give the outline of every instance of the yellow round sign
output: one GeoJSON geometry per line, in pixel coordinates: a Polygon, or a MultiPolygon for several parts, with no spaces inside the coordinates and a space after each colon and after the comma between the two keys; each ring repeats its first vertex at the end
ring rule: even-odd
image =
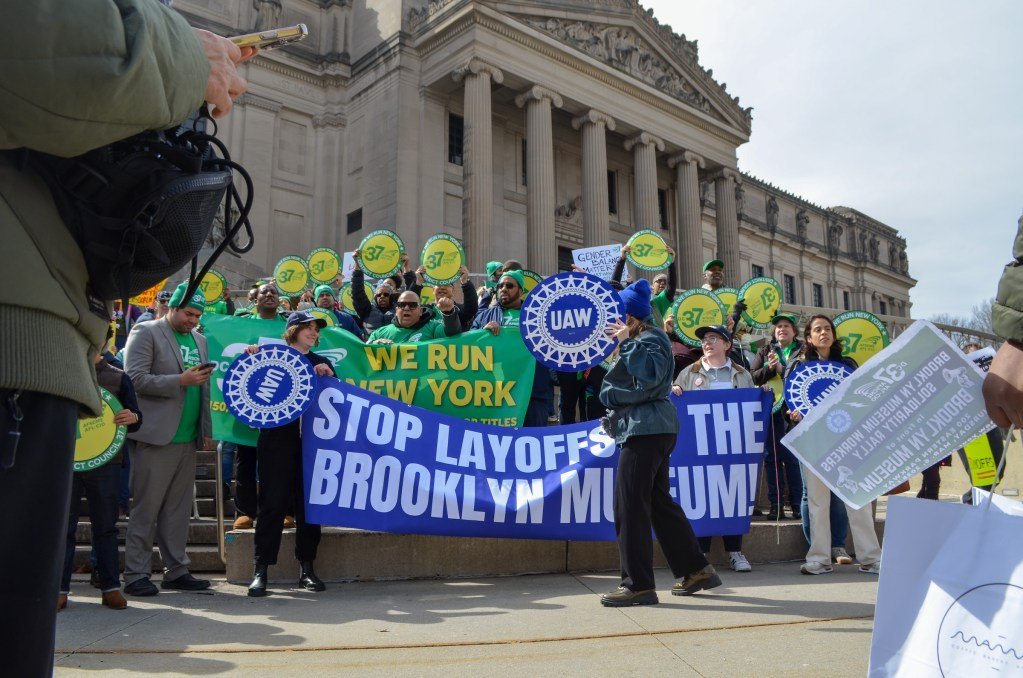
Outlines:
{"type": "MultiPolygon", "coordinates": [[[[352,283],[348,282],[343,285],[339,291],[338,295],[338,299],[343,310],[352,315],[357,315],[352,297],[352,283]]],[[[374,293],[373,287],[367,283],[364,283],[364,287],[367,298],[372,300],[374,293]]]]}
{"type": "Polygon", "coordinates": [[[402,256],[405,251],[404,243],[398,235],[388,230],[377,230],[369,234],[363,239],[358,248],[360,255],[357,260],[359,266],[367,276],[377,279],[388,277],[401,270],[402,266],[402,256]]]}
{"type": "Polygon", "coordinates": [[[333,312],[321,308],[315,307],[308,309],[308,312],[315,317],[325,321],[328,327],[332,327],[337,324],[333,312]]]}
{"type": "Polygon", "coordinates": [[[341,257],[336,251],[330,248],[323,247],[312,250],[308,258],[308,268],[310,277],[315,281],[319,283],[332,283],[340,271],[341,267],[341,257]]]}
{"type": "Polygon", "coordinates": [[[125,442],[127,432],[125,426],[119,426],[114,423],[114,414],[124,408],[115,396],[107,390],[99,387],[103,411],[99,417],[77,420],[77,427],[73,469],[77,472],[86,471],[98,468],[114,458],[125,442]]]}
{"type": "Polygon", "coordinates": [[[774,396],[774,400],[772,408],[772,413],[776,413],[781,409],[784,402],[784,383],[780,375],[777,374],[767,381],[767,385],[772,389],[774,396]]]}
{"type": "Polygon", "coordinates": [[[437,234],[427,240],[422,250],[420,260],[425,269],[424,279],[432,284],[451,284],[459,278],[460,274],[459,269],[464,263],[465,257],[462,245],[456,238],[447,234],[437,234]]]}
{"type": "Polygon", "coordinates": [[[420,292],[420,302],[424,305],[434,303],[436,299],[435,294],[435,288],[430,286],[423,286],[420,292]]]}
{"type": "Polygon", "coordinates": [[[890,341],[887,329],[883,323],[874,314],[864,311],[854,310],[842,313],[834,318],[837,338],[842,347],[842,355],[853,359],[858,365],[862,365],[874,355],[889,345],[890,341]]]}
{"type": "Polygon", "coordinates": [[[629,261],[639,269],[650,271],[657,271],[662,270],[671,264],[673,260],[673,256],[668,250],[666,242],[661,235],[652,230],[644,229],[634,234],[626,243],[631,247],[626,256],[629,261]]]}
{"type": "Polygon", "coordinates": [[[524,269],[521,272],[523,275],[525,286],[523,292],[523,298],[527,296],[543,279],[543,277],[532,271],[524,269]]]}
{"type": "Polygon", "coordinates": [[[727,313],[732,310],[738,299],[738,289],[727,287],[722,287],[712,291],[725,307],[727,313]]]}
{"type": "Polygon", "coordinates": [[[225,289],[227,289],[227,283],[225,277],[215,270],[209,270],[198,285],[199,289],[203,294],[207,304],[212,304],[222,299],[225,289]]]}
{"type": "Polygon", "coordinates": [[[674,321],[674,332],[685,344],[696,347],[700,345],[700,341],[695,332],[699,327],[724,324],[726,311],[719,299],[710,291],[700,288],[688,290],[677,297],[669,313],[674,321]]]}
{"type": "Polygon", "coordinates": [[[738,293],[738,298],[743,300],[747,307],[742,314],[743,320],[752,327],[762,329],[770,328],[770,321],[777,313],[782,302],[782,289],[777,281],[769,277],[757,277],[749,280],[741,287],[738,293]]]}
{"type": "Polygon", "coordinates": [[[306,287],[309,280],[309,272],[305,260],[296,256],[286,256],[277,263],[274,270],[274,280],[281,296],[299,296],[306,287]]]}

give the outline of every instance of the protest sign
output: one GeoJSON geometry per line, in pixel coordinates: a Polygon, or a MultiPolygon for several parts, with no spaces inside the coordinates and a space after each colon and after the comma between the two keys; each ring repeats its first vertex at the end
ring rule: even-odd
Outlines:
{"type": "Polygon", "coordinates": [[[976,506],[898,497],[891,497],[888,504],[882,567],[879,581],[868,676],[1023,676],[1023,577],[1023,560],[1023,517],[999,501],[976,506]]]}
{"type": "MultiPolygon", "coordinates": [[[[304,494],[307,519],[314,523],[402,533],[462,536],[608,541],[614,539],[613,501],[618,450],[596,421],[554,427],[511,429],[474,423],[395,402],[331,378],[320,377],[311,405],[302,420],[304,494]]],[[[770,395],[755,389],[719,391],[693,391],[675,400],[681,423],[679,440],[671,459],[670,490],[692,521],[697,535],[736,534],[748,532],[770,406],[770,395]]]]}
{"type": "Polygon", "coordinates": [[[303,292],[309,280],[309,272],[306,261],[300,257],[290,255],[284,257],[277,262],[274,269],[274,281],[281,296],[298,296],[303,292]]]}
{"type": "Polygon", "coordinates": [[[723,325],[726,314],[725,308],[713,292],[700,288],[688,290],[677,296],[669,312],[674,321],[674,332],[685,344],[695,347],[700,346],[700,340],[695,333],[700,326],[723,325]]]}
{"type": "Polygon", "coordinates": [[[872,313],[858,310],[852,310],[840,314],[833,319],[835,330],[836,338],[841,344],[843,356],[851,358],[859,365],[866,363],[869,358],[882,350],[890,344],[890,338],[886,327],[883,322],[872,313]]]}
{"type": "Polygon", "coordinates": [[[89,471],[98,468],[114,458],[123,446],[127,435],[127,427],[117,425],[114,421],[115,414],[124,408],[116,397],[106,389],[99,386],[102,408],[100,417],[77,419],[73,468],[75,472],[89,471]]]}
{"type": "Polygon", "coordinates": [[[573,263],[587,272],[610,282],[621,251],[621,245],[605,245],[578,249],[572,251],[573,263]]]}
{"type": "Polygon", "coordinates": [[[157,294],[162,290],[167,281],[166,278],[140,294],[130,298],[129,303],[138,306],[145,308],[154,306],[157,294]]]}
{"type": "Polygon", "coordinates": [[[917,321],[885,350],[876,355],[844,381],[781,441],[847,504],[858,509],[941,459],[994,426],[986,414],[981,392],[982,374],[940,331],[927,321],[917,321]]]}
{"type": "MultiPolygon", "coordinates": [[[[339,326],[321,329],[320,344],[312,350],[331,361],[337,374],[347,381],[380,394],[432,410],[452,413],[463,418],[514,427],[520,423],[527,407],[532,386],[533,370],[521,368],[535,363],[514,329],[503,331],[497,336],[481,329],[453,337],[420,343],[367,345],[339,326]]],[[[213,316],[203,321],[205,335],[208,339],[210,360],[217,362],[211,381],[211,409],[214,439],[254,446],[257,432],[241,422],[229,412],[223,397],[224,373],[236,358],[251,344],[281,343],[286,323],[282,320],[265,320],[224,316],[213,316]]]]}
{"type": "Polygon", "coordinates": [[[255,354],[243,354],[230,365],[224,376],[222,388],[225,403],[231,414],[246,424],[255,428],[271,428],[285,425],[297,419],[308,406],[311,398],[313,367],[307,358],[294,348],[284,345],[271,345],[260,348],[255,354]]]}
{"type": "Polygon", "coordinates": [[[356,262],[367,276],[380,279],[390,276],[402,269],[405,247],[401,238],[393,231],[383,229],[370,232],[362,241],[359,246],[360,256],[356,262]]]}
{"type": "Polygon", "coordinates": [[[742,318],[751,328],[766,329],[770,327],[772,318],[777,314],[783,298],[781,285],[771,277],[755,277],[743,284],[738,292],[738,296],[746,305],[746,309],[742,313],[742,318]]]}
{"type": "Polygon", "coordinates": [[[340,271],[341,267],[341,259],[338,253],[333,249],[326,247],[321,247],[312,250],[307,259],[309,273],[312,280],[318,284],[331,284],[340,271]]]}
{"type": "Polygon", "coordinates": [[[627,244],[630,248],[626,255],[628,260],[639,269],[647,271],[659,271],[667,267],[673,262],[674,258],[661,234],[651,229],[639,230],[629,238],[627,244]]]}
{"type": "Polygon", "coordinates": [[[460,268],[464,265],[465,255],[461,242],[456,238],[450,235],[441,233],[430,237],[426,242],[421,252],[420,259],[425,270],[424,277],[427,282],[436,285],[445,285],[454,283],[460,276],[460,268]]]}

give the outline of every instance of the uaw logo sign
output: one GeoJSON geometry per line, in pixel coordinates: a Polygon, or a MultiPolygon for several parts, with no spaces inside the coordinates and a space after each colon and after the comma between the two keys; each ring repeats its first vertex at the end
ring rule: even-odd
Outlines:
{"type": "Polygon", "coordinates": [[[623,316],[621,301],[616,291],[605,281],[594,275],[576,272],[565,272],[546,278],[532,290],[522,306],[519,328],[526,346],[539,362],[550,368],[565,371],[578,371],[588,369],[601,363],[615,348],[617,342],[606,334],[608,321],[620,320],[623,316]]]}
{"type": "Polygon", "coordinates": [[[790,410],[798,412],[803,416],[807,416],[814,407],[826,398],[841,381],[853,373],[853,369],[845,364],[837,361],[814,361],[801,364],[790,373],[785,382],[785,400],[790,410]]]}
{"type": "Polygon", "coordinates": [[[1018,612],[1023,604],[1023,588],[1009,583],[991,583],[975,587],[958,597],[947,610],[940,624],[937,640],[937,656],[940,673],[944,676],[988,675],[1017,676],[1023,675],[1023,628],[1019,623],[1018,612]]]}
{"type": "Polygon", "coordinates": [[[234,361],[225,373],[223,384],[224,400],[229,411],[240,420],[251,427],[262,429],[282,426],[296,420],[310,404],[314,373],[311,364],[300,352],[288,346],[275,344],[261,347],[255,354],[245,354],[234,361]]]}

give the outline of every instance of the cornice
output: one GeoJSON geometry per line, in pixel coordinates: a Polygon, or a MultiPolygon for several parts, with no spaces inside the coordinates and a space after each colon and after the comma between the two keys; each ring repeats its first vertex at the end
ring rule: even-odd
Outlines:
{"type": "Polygon", "coordinates": [[[274,113],[279,112],[283,107],[283,103],[258,95],[247,92],[235,101],[235,105],[250,106],[274,113]]]}

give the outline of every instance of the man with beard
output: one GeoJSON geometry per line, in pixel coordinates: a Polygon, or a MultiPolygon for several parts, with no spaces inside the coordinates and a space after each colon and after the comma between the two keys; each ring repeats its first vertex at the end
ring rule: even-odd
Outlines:
{"type": "Polygon", "coordinates": [[[337,308],[335,296],[333,289],[328,285],[324,284],[315,288],[314,295],[315,302],[317,307],[333,314],[336,324],[362,340],[365,340],[365,334],[352,315],[337,308]]]}
{"type": "MultiPolygon", "coordinates": [[[[471,329],[485,329],[495,335],[499,334],[503,328],[511,328],[518,335],[519,320],[524,290],[524,277],[520,270],[505,270],[501,275],[496,288],[496,303],[479,311],[472,322],[471,329]]],[[[550,395],[553,381],[549,368],[535,362],[533,385],[523,425],[527,427],[546,426],[550,404],[550,395]]]]}

